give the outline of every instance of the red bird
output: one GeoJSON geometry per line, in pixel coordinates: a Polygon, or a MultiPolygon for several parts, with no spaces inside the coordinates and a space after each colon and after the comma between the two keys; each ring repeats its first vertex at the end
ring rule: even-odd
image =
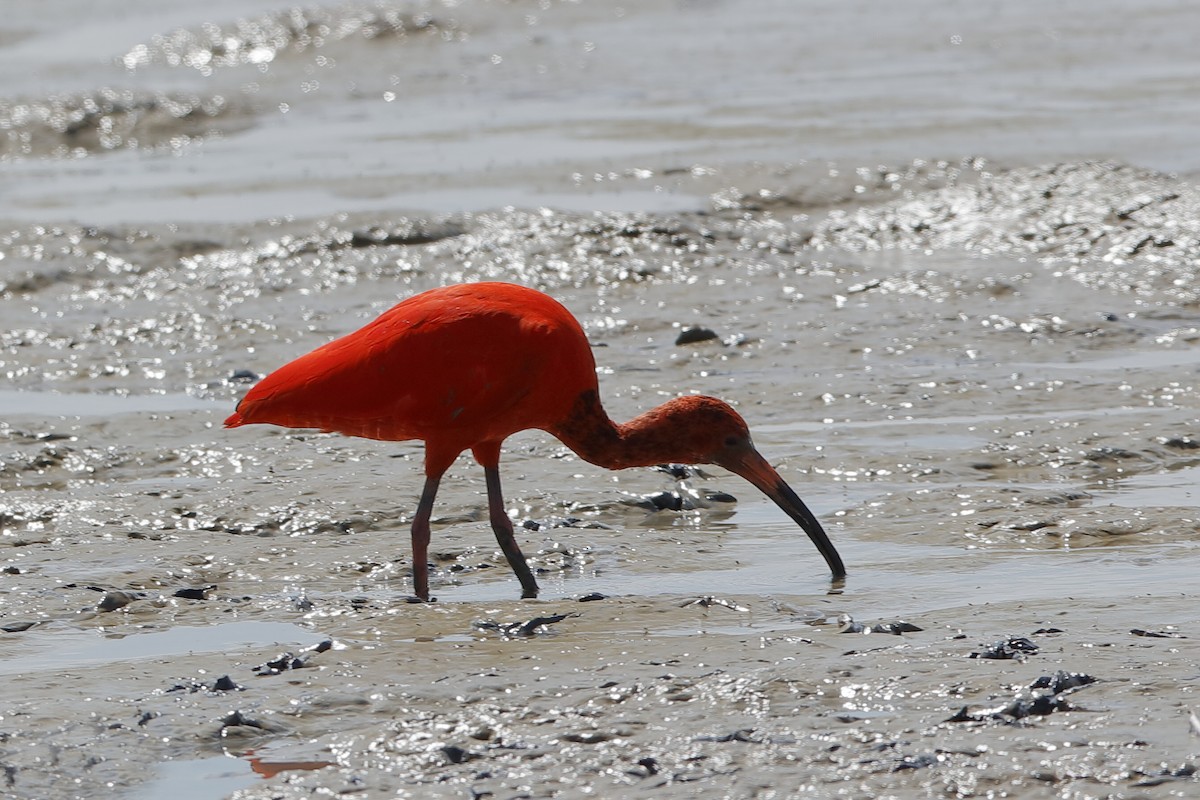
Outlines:
{"type": "Polygon", "coordinates": [[[412,525],[414,594],[429,601],[427,552],[430,539],[430,517],[440,479],[459,454],[469,448],[484,470],[491,526],[508,561],[522,585],[522,597],[537,597],[538,586],[515,539],[502,496],[498,468],[502,441],[519,430],[541,429],[555,436],[587,462],[613,469],[673,463],[716,464],[738,474],[764,492],[807,532],[837,578],[845,576],[844,563],[814,515],[753,446],[746,422],[728,404],[708,396],[678,396],[622,425],[609,419],[601,404],[593,354],[581,325],[562,304],[540,291],[507,283],[474,283],[435,289],[407,298],[364,327],[282,366],[252,388],[225,422],[227,428],[258,423],[317,429],[379,440],[424,440],[426,480],[412,525]]]}

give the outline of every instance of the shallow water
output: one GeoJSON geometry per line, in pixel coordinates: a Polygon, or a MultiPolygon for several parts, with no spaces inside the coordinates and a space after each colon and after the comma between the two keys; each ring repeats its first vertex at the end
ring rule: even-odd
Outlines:
{"type": "MultiPolygon", "coordinates": [[[[214,3],[198,14],[181,2],[127,4],[122,13],[73,0],[56,0],[8,18],[0,71],[25,77],[9,91],[22,103],[113,90],[224,101],[223,111],[199,115],[215,132],[150,116],[122,136],[123,122],[111,116],[106,157],[8,160],[0,217],[95,224],[226,222],[379,210],[468,211],[504,206],[663,211],[695,207],[731,179],[710,174],[731,165],[762,165],[766,174],[809,164],[820,178],[833,162],[848,173],[925,158],[985,157],[1009,164],[1103,156],[1173,172],[1200,169],[1192,139],[1200,113],[1185,89],[1200,70],[1191,42],[1192,8],[1169,0],[1140,5],[1135,15],[1119,2],[1094,3],[1085,19],[1069,6],[914,3],[885,11],[861,2],[641,3],[632,8],[601,3],[390,3],[379,6],[425,23],[368,39],[361,32],[377,5],[305,6],[310,27],[304,36],[288,35],[288,6],[265,0],[214,3]],[[214,55],[204,25],[220,26],[227,56],[214,55]]],[[[90,152],[83,133],[54,140],[52,127],[30,131],[69,153],[90,152]]]]}
{"type": "Polygon", "coordinates": [[[264,643],[313,645],[317,643],[312,633],[290,624],[259,622],[235,622],[222,625],[195,627],[179,626],[167,630],[127,635],[102,636],[88,630],[62,631],[40,630],[30,632],[11,648],[0,668],[4,674],[51,672],[72,668],[91,668],[116,662],[169,657],[200,652],[223,652],[252,644],[264,643]]]}
{"type": "Polygon", "coordinates": [[[29,415],[48,416],[60,418],[101,416],[105,417],[123,414],[144,414],[158,412],[172,412],[201,409],[219,412],[223,407],[210,400],[205,400],[182,393],[167,395],[110,395],[28,391],[0,390],[0,413],[10,418],[29,415]]]}
{"type": "Polygon", "coordinates": [[[1194,34],[1200,15],[1190,4],[1063,5],[663,2],[350,3],[288,8],[264,1],[86,3],[59,0],[8,9],[0,30],[0,130],[0,668],[10,688],[0,715],[0,786],[13,797],[297,798],[343,791],[375,796],[918,797],[1190,797],[1197,787],[1195,577],[1200,570],[1196,475],[1200,462],[1200,203],[1194,34]],[[516,281],[552,292],[578,315],[594,345],[607,409],[624,420],[679,392],[715,393],[740,408],[760,448],[822,520],[850,569],[837,584],[803,533],[753,488],[715,468],[680,482],[657,470],[600,471],[538,432],[512,437],[502,459],[507,503],[544,593],[526,602],[493,541],[480,469],[464,458],[448,472],[434,515],[433,604],[412,604],[407,530],[420,484],[420,446],[260,428],[222,430],[221,421],[259,375],[368,320],[400,298],[435,285],[488,279],[516,281]],[[699,502],[686,511],[649,511],[641,499],[668,490],[699,502]],[[1060,670],[1098,679],[1051,695],[1033,683],[1060,670]],[[1006,661],[972,656],[1022,636],[1037,647],[1006,661]],[[841,630],[901,620],[920,630],[852,635],[841,630]],[[711,327],[717,340],[677,346],[681,328],[711,327]],[[734,495],[735,504],[702,501],[708,491],[734,495]]]}
{"type": "Polygon", "coordinates": [[[208,758],[165,762],[156,768],[154,777],[130,796],[134,800],[153,800],[168,795],[179,800],[205,800],[211,798],[228,796],[237,790],[247,788],[254,784],[257,777],[247,769],[245,761],[224,756],[215,756],[208,758]]]}

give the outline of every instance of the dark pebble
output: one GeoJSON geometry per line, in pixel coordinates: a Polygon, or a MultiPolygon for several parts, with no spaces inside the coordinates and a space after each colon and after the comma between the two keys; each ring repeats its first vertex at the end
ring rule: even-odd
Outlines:
{"type": "Polygon", "coordinates": [[[675,346],[680,346],[694,344],[719,339],[718,334],[711,329],[700,327],[691,327],[681,330],[675,341],[675,346]]]}
{"type": "Polygon", "coordinates": [[[245,716],[239,709],[231,713],[220,720],[222,728],[233,727],[246,727],[262,729],[268,729],[262,722],[245,716]]]}
{"type": "Polygon", "coordinates": [[[104,612],[110,612],[121,608],[139,599],[139,595],[135,593],[118,590],[107,591],[97,606],[97,609],[104,612]]]}
{"type": "Polygon", "coordinates": [[[204,587],[192,587],[181,589],[176,591],[173,596],[181,599],[202,600],[207,600],[207,592],[215,588],[215,586],[206,586],[204,587]]]}
{"type": "Polygon", "coordinates": [[[456,745],[446,745],[440,749],[450,764],[460,764],[472,760],[478,756],[465,749],[456,745]]]}
{"type": "Polygon", "coordinates": [[[978,718],[969,713],[969,706],[964,706],[951,717],[946,720],[948,722],[965,722],[978,721],[978,718]]]}
{"type": "Polygon", "coordinates": [[[656,775],[659,771],[659,766],[657,760],[652,757],[645,757],[638,760],[637,764],[645,769],[648,775],[656,775]]]}

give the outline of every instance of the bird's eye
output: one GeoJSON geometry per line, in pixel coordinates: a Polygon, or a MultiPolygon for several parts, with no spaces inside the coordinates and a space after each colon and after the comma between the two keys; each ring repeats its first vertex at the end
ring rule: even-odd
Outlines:
{"type": "Polygon", "coordinates": [[[724,443],[726,447],[734,447],[738,445],[739,441],[737,437],[731,435],[726,438],[724,443]]]}

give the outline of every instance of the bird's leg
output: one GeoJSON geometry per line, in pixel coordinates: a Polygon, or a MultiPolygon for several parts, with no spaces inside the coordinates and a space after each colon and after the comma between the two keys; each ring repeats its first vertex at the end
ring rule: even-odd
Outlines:
{"type": "Polygon", "coordinates": [[[490,522],[499,544],[511,567],[522,585],[522,598],[537,598],[539,591],[537,583],[515,539],[512,523],[505,509],[501,490],[498,466],[485,466],[484,470],[488,496],[488,503],[490,522]]]}
{"type": "Polygon", "coordinates": [[[439,484],[441,475],[427,476],[412,525],[412,560],[414,592],[419,599],[428,602],[430,598],[428,582],[428,548],[431,537],[430,522],[433,504],[439,484]]]}

